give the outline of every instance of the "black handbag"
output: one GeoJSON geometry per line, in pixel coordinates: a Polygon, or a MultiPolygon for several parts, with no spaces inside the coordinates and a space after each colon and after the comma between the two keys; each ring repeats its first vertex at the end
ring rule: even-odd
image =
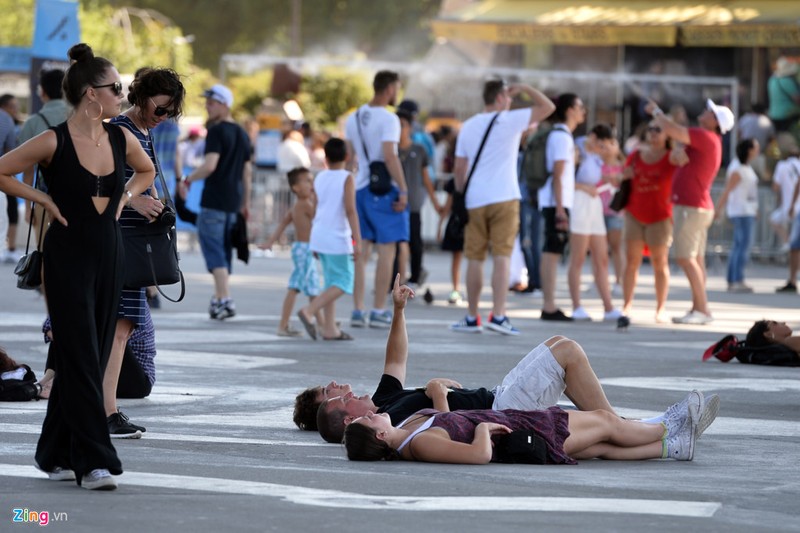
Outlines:
{"type": "Polygon", "coordinates": [[[530,430],[517,430],[510,433],[501,435],[495,439],[494,454],[493,461],[503,463],[532,464],[542,465],[546,463],[548,450],[546,441],[534,431],[530,430]]]}
{"type": "Polygon", "coordinates": [[[609,208],[618,212],[624,209],[628,204],[632,186],[631,179],[626,179],[621,182],[620,187],[611,200],[609,204],[609,208]]]}
{"type": "MultiPolygon", "coordinates": [[[[179,302],[185,297],[185,281],[179,266],[179,254],[177,250],[177,234],[175,226],[176,218],[174,206],[154,149],[153,157],[166,202],[160,216],[151,223],[138,226],[121,228],[125,253],[125,268],[124,287],[133,289],[151,286],[155,286],[159,293],[171,302],[179,302]],[[178,282],[182,285],[178,299],[172,299],[161,290],[160,285],[170,285],[178,282]]],[[[151,133],[148,139],[153,146],[151,133]]]]}
{"type": "MultiPolygon", "coordinates": [[[[44,210],[41,215],[40,229],[38,239],[38,244],[37,249],[30,251],[30,243],[33,221],[33,217],[31,217],[27,239],[25,255],[20,258],[13,272],[17,277],[17,287],[24,290],[36,290],[41,286],[42,280],[41,273],[42,267],[43,255],[41,251],[43,234],[44,223],[47,216],[44,210]]],[[[36,180],[33,185],[36,189],[39,178],[39,173],[37,168],[36,180]]],[[[35,204],[31,203],[31,210],[33,210],[35,204]]]]}
{"type": "Polygon", "coordinates": [[[466,197],[467,189],[480,157],[490,132],[499,115],[499,111],[491,120],[484,135],[466,181],[463,193],[454,189],[452,196],[451,218],[455,218],[453,225],[461,229],[462,232],[469,220],[469,214],[466,205],[466,197]]]}
{"type": "MultiPolygon", "coordinates": [[[[384,161],[371,161],[369,164],[369,192],[377,196],[383,196],[389,193],[392,188],[392,178],[384,161]]],[[[368,160],[370,159],[369,155],[360,124],[360,119],[359,115],[360,111],[356,112],[356,121],[359,134],[364,152],[368,160]]]]}

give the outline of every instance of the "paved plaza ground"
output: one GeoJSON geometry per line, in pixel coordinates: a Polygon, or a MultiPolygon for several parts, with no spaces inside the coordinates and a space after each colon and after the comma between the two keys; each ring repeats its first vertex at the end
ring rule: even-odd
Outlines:
{"type": "MultiPolygon", "coordinates": [[[[372,531],[800,531],[800,368],[773,368],[700,361],[703,349],[727,333],[744,334],[755,319],[770,317],[800,328],[800,296],[773,293],[784,282],[785,268],[777,265],[752,265],[748,272],[755,295],[725,293],[724,266],[712,261],[708,286],[715,322],[707,326],[677,326],[653,323],[653,282],[650,267],[643,267],[631,329],[621,333],[610,323],[555,324],[538,321],[541,298],[509,295],[509,313],[521,336],[451,334],[446,327],[464,314],[464,308],[447,305],[449,257],[437,252],[425,256],[435,302],[427,306],[420,298],[407,308],[410,344],[408,386],[422,385],[431,377],[452,377],[467,387],[492,386],[531,348],[554,333],[572,337],[584,346],[612,404],[626,417],[653,416],[694,388],[722,396],[720,415],[698,443],[694,462],[660,460],[639,462],[583,461],[578,466],[454,465],[348,462],[340,446],[323,443],[316,433],[298,431],[291,420],[294,396],[307,386],[334,380],[352,382],[355,392],[372,393],[381,374],[386,331],[349,329],[350,299],[342,299],[337,311],[354,342],[317,342],[274,335],[291,263],[285,250],[238,265],[231,284],[239,315],[222,323],[210,320],[206,311],[212,283],[197,252],[184,252],[182,264],[187,278],[187,297],[181,304],[164,303],[155,313],[158,379],[152,395],[144,400],[120,400],[121,409],[148,430],[141,440],[114,442],[125,468],[117,492],[99,493],[48,480],[33,468],[33,453],[46,407],[45,401],[0,404],[0,532],[30,531],[34,524],[15,523],[13,509],[48,512],[52,530],[81,532],[174,531],[372,531]]],[[[41,374],[46,353],[39,329],[45,312],[42,298],[15,288],[11,265],[0,265],[0,345],[41,374]]],[[[689,291],[684,276],[674,268],[668,307],[669,315],[683,314],[689,308],[689,291]]],[[[595,290],[585,295],[585,308],[598,319],[603,313],[595,290]]],[[[559,304],[570,309],[563,268],[559,280],[559,304]]],[[[481,304],[485,319],[491,301],[486,290],[481,304]]]]}

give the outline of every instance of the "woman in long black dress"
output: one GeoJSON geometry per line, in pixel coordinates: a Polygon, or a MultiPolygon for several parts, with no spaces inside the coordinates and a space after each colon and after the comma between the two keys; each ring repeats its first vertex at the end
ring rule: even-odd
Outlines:
{"type": "Polygon", "coordinates": [[[75,480],[87,489],[113,490],[118,486],[112,475],[121,474],[122,467],[109,437],[103,406],[102,375],[111,349],[122,282],[123,254],[118,218],[122,209],[131,197],[144,191],[154,180],[154,167],[131,133],[103,121],[119,113],[122,91],[119,73],[108,60],[94,56],[90,47],[83,43],[70,48],[71,65],[65,74],[64,93],[75,112],[66,122],[48,130],[0,158],[0,189],[42,205],[53,218],[44,249],[43,274],[48,284],[47,302],[52,322],[53,336],[59,340],[50,346],[59,379],[54,383],[36,452],[36,465],[53,480],[75,480]],[[42,168],[49,195],[18,182],[13,176],[36,164],[42,168]],[[124,170],[126,161],[137,173],[125,185],[124,170]]]}

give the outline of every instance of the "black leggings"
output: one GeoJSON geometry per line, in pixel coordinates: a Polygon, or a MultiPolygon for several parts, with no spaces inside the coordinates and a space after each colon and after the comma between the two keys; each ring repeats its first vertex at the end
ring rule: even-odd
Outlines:
{"type": "MultiPolygon", "coordinates": [[[[18,201],[17,197],[11,196],[6,193],[7,203],[7,212],[8,220],[10,225],[14,225],[18,224],[19,218],[18,201]]],[[[11,248],[14,243],[9,243],[9,248],[11,248]]]]}

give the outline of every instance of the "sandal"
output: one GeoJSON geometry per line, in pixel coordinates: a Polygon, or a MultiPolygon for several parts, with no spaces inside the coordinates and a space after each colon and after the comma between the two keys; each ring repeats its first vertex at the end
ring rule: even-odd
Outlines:
{"type": "Polygon", "coordinates": [[[307,333],[313,340],[317,340],[316,328],[313,323],[302,314],[302,310],[300,310],[296,313],[299,319],[305,328],[307,333]]]}
{"type": "Polygon", "coordinates": [[[340,334],[336,337],[323,337],[323,340],[330,341],[352,340],[354,340],[354,338],[347,333],[343,331],[340,331],[340,334]]]}

